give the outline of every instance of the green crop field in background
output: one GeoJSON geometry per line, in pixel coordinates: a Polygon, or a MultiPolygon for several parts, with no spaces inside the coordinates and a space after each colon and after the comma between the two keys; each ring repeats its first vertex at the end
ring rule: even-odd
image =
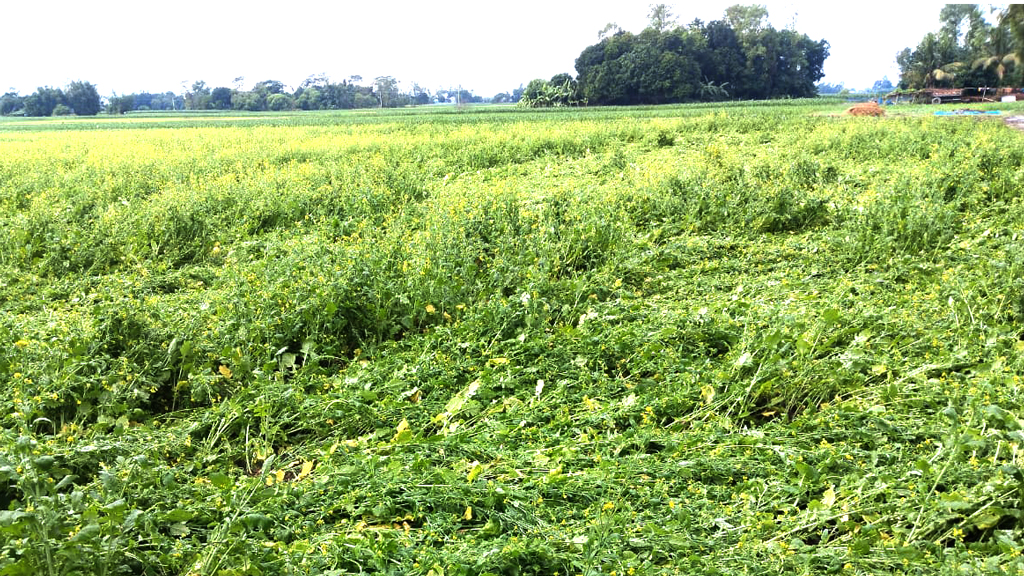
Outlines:
{"type": "Polygon", "coordinates": [[[1021,573],[1024,544],[1024,137],[995,118],[934,118],[924,106],[884,118],[841,117],[842,102],[786,101],[758,104],[526,111],[499,107],[384,112],[4,120],[0,128],[0,574],[270,575],[275,574],[716,574],[1021,573]]]}

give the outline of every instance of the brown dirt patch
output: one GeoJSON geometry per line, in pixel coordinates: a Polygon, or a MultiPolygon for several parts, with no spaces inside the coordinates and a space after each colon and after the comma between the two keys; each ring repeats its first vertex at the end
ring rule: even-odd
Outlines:
{"type": "Polygon", "coordinates": [[[884,116],[885,112],[876,102],[872,101],[863,103],[856,104],[848,109],[847,113],[854,116],[873,116],[877,117],[884,116]]]}

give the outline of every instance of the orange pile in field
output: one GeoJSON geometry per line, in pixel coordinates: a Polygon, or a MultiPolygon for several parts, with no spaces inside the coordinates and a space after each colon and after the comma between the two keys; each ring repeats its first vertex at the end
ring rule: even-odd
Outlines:
{"type": "Polygon", "coordinates": [[[871,102],[860,103],[853,106],[847,110],[848,113],[855,116],[883,116],[885,113],[883,109],[874,101],[869,101],[871,102]]]}

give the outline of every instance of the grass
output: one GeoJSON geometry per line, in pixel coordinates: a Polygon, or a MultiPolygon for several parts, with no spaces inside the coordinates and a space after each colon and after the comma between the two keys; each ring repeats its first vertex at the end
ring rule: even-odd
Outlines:
{"type": "Polygon", "coordinates": [[[538,111],[488,109],[255,116],[241,120],[194,117],[0,123],[0,380],[0,574],[411,574],[1016,573],[1022,570],[1021,374],[1024,345],[1024,275],[1021,135],[996,122],[910,116],[889,119],[829,117],[843,105],[795,100],[768,104],[538,111]]]}

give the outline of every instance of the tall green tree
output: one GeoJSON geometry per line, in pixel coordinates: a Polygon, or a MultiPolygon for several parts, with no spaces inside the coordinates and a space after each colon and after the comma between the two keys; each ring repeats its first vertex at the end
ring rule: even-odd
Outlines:
{"type": "Polygon", "coordinates": [[[998,83],[1002,83],[1008,72],[1016,70],[1022,64],[1022,57],[1014,48],[1014,39],[1008,26],[1001,24],[990,29],[988,40],[973,61],[972,70],[981,70],[993,73],[997,78],[998,83]]]}
{"type": "Polygon", "coordinates": [[[190,110],[205,110],[209,108],[211,95],[211,89],[206,85],[205,81],[195,81],[192,85],[190,90],[186,91],[184,99],[185,107],[190,110]]]}
{"type": "Polygon", "coordinates": [[[534,100],[541,96],[549,85],[547,80],[542,79],[534,79],[528,83],[525,90],[522,95],[522,97],[530,100],[534,100]]]}
{"type": "Polygon", "coordinates": [[[599,41],[614,35],[623,31],[621,27],[617,23],[609,22],[598,32],[598,39],[599,41]]]}
{"type": "Polygon", "coordinates": [[[981,50],[985,45],[988,26],[984,19],[979,4],[947,4],[940,10],[939,19],[941,24],[940,33],[940,42],[944,42],[950,50],[954,45],[964,53],[981,50]]]}
{"type": "MultiPolygon", "coordinates": [[[[704,46],[697,56],[703,80],[702,86],[731,86],[734,92],[745,85],[746,61],[746,53],[737,33],[726,20],[717,20],[705,24],[695,23],[704,39],[704,46]]],[[[721,94],[717,91],[711,90],[706,99],[717,99],[721,94]]],[[[737,93],[736,97],[744,97],[737,93]]]]}
{"type": "Polygon", "coordinates": [[[669,7],[665,4],[654,4],[650,6],[650,11],[648,16],[650,27],[661,33],[663,33],[677,26],[675,15],[671,11],[669,7]]]}
{"type": "Polygon", "coordinates": [[[255,84],[252,90],[254,92],[263,94],[265,96],[272,94],[281,94],[285,92],[285,86],[283,82],[276,80],[265,80],[255,84]]]}
{"type": "Polygon", "coordinates": [[[119,96],[115,94],[108,98],[107,109],[107,113],[120,115],[133,110],[135,106],[135,94],[129,94],[119,96]]]}
{"type": "Polygon", "coordinates": [[[24,109],[24,100],[17,92],[11,91],[4,94],[0,99],[0,115],[10,115],[24,109]]]}
{"type": "Polygon", "coordinates": [[[742,5],[739,4],[728,7],[725,11],[724,19],[739,37],[746,37],[749,35],[755,35],[762,31],[768,27],[768,11],[766,6],[762,5],[742,5]]]}
{"type": "Polygon", "coordinates": [[[977,4],[945,5],[939,12],[939,26],[936,31],[927,33],[912,51],[909,47],[898,52],[897,59],[901,71],[900,86],[906,88],[920,88],[940,86],[965,87],[978,87],[1016,85],[1024,81],[1024,72],[1021,68],[1024,44],[1024,6],[1011,5],[1000,13],[997,24],[986,22],[983,11],[977,4]],[[1015,23],[1020,29],[1020,34],[1015,33],[1015,23]]]}
{"type": "Polygon", "coordinates": [[[291,96],[281,93],[276,93],[270,95],[267,99],[267,109],[273,111],[283,111],[292,109],[293,105],[293,100],[291,96]]]}
{"type": "Polygon", "coordinates": [[[64,92],[65,96],[66,105],[70,107],[76,115],[83,116],[92,116],[98,114],[101,109],[101,100],[98,92],[95,86],[89,82],[75,81],[69,84],[64,92]]]}
{"type": "Polygon", "coordinates": [[[209,105],[214,109],[226,110],[231,109],[231,101],[233,90],[227,87],[217,87],[211,91],[209,105]]]}
{"type": "Polygon", "coordinates": [[[1000,14],[1000,24],[1006,26],[1011,33],[1016,43],[1016,53],[1020,58],[1024,59],[1024,4],[1011,4],[1000,14]]]}
{"type": "Polygon", "coordinates": [[[231,94],[231,106],[233,110],[250,111],[260,111],[265,109],[265,101],[258,92],[246,91],[240,92],[236,91],[231,94]]]}
{"type": "Polygon", "coordinates": [[[319,110],[324,108],[321,90],[313,86],[295,91],[299,95],[296,97],[295,104],[299,109],[306,110],[319,110]]]}
{"type": "Polygon", "coordinates": [[[395,101],[398,91],[398,84],[396,79],[391,76],[380,76],[374,79],[374,94],[378,99],[380,108],[390,107],[395,105],[395,101]]]}
{"type": "Polygon", "coordinates": [[[938,33],[927,33],[915,50],[904,49],[897,56],[897,61],[901,69],[901,85],[908,88],[920,88],[950,85],[956,77],[957,73],[962,66],[958,52],[954,46],[948,42],[944,42],[938,33]]]}
{"type": "Polygon", "coordinates": [[[591,104],[654,104],[692,100],[716,100],[728,97],[750,98],[803,97],[816,95],[816,83],[823,75],[823,66],[829,52],[829,44],[825,40],[815,41],[793,30],[776,30],[767,24],[767,12],[763,6],[737,6],[729,7],[724,18],[706,25],[698,20],[686,27],[666,25],[663,13],[653,10],[650,26],[639,34],[617,32],[584,49],[576,61],[578,93],[591,104]]]}
{"type": "Polygon", "coordinates": [[[58,105],[66,104],[65,96],[60,89],[48,87],[39,87],[36,92],[26,97],[24,101],[25,114],[28,116],[51,116],[58,105]]]}

